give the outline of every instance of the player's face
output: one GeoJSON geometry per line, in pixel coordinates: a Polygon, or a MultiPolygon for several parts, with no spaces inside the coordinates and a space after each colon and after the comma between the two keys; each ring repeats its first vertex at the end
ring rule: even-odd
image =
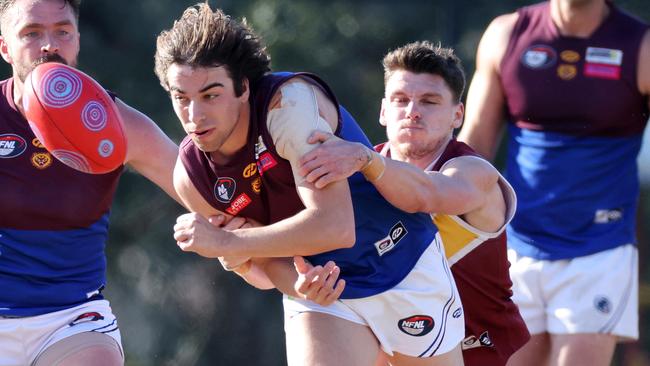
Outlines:
{"type": "Polygon", "coordinates": [[[76,18],[71,7],[61,0],[16,0],[3,17],[1,26],[2,34],[0,38],[0,51],[5,61],[12,65],[14,76],[24,81],[28,73],[39,63],[50,61],[55,61],[65,63],[71,66],[76,66],[76,61],[79,50],[79,35],[76,18]]]}
{"type": "Polygon", "coordinates": [[[173,107],[185,131],[192,139],[198,148],[211,154],[215,159],[226,158],[235,153],[245,145],[248,132],[249,103],[248,105],[249,88],[246,81],[242,95],[236,96],[233,82],[224,67],[199,67],[193,68],[186,65],[172,64],[167,73],[167,80],[170,90],[173,107]]]}
{"type": "Polygon", "coordinates": [[[387,135],[393,149],[406,160],[416,160],[423,159],[436,154],[441,147],[450,139],[454,128],[459,128],[462,122],[463,110],[463,103],[456,103],[448,86],[444,79],[440,76],[427,73],[416,74],[408,71],[398,70],[392,74],[386,84],[385,93],[381,108],[380,122],[387,127],[387,135]]]}

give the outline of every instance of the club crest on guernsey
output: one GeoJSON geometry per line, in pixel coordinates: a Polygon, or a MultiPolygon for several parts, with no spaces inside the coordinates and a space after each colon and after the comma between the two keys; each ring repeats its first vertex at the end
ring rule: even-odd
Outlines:
{"type": "Polygon", "coordinates": [[[552,48],[546,45],[535,45],[528,48],[523,54],[521,60],[524,65],[532,69],[542,69],[547,68],[555,64],[557,59],[557,55],[556,51],[552,48]]]}
{"type": "Polygon", "coordinates": [[[234,195],[236,188],[236,183],[234,179],[229,177],[221,177],[217,179],[217,180],[214,186],[214,195],[217,200],[222,203],[230,203],[234,195]]]}

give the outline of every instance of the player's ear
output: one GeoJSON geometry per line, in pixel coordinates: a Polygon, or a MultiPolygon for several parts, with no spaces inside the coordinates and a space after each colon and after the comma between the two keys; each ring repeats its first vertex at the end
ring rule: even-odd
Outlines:
{"type": "Polygon", "coordinates": [[[379,120],[380,124],[385,127],[387,124],[386,120],[385,119],[385,106],[387,102],[386,98],[382,98],[381,105],[379,120]]]}
{"type": "Polygon", "coordinates": [[[453,123],[452,125],[454,129],[462,127],[461,126],[463,121],[464,113],[464,105],[461,101],[454,107],[452,119],[453,117],[453,123]]]}
{"type": "Polygon", "coordinates": [[[243,98],[247,102],[250,94],[250,90],[249,86],[250,86],[249,82],[247,78],[243,78],[241,82],[241,93],[240,98],[243,98]]]}
{"type": "Polygon", "coordinates": [[[12,64],[12,59],[8,51],[8,46],[5,40],[5,36],[0,35],[0,53],[2,57],[8,64],[12,64]]]}

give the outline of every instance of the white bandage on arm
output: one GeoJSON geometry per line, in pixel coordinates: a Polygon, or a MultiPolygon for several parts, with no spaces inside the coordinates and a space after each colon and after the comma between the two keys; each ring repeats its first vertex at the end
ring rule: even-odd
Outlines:
{"type": "Polygon", "coordinates": [[[317,87],[299,79],[285,84],[280,88],[281,98],[280,106],[269,111],[267,119],[267,126],[277,151],[281,157],[290,161],[294,171],[294,178],[297,184],[305,178],[296,175],[297,162],[299,158],[316,147],[317,145],[308,143],[307,141],[312,132],[316,130],[332,133],[333,129],[330,125],[320,114],[317,93],[322,93],[317,87]]]}

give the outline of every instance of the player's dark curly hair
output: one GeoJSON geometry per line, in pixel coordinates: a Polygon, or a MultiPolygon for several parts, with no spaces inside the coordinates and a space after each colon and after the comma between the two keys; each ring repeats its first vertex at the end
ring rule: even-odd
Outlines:
{"type": "MultiPolygon", "coordinates": [[[[62,7],[70,6],[74,14],[77,21],[79,16],[79,11],[81,0],[58,0],[62,2],[62,7]]],[[[13,6],[16,0],[0,0],[0,21],[3,21],[7,11],[9,9],[13,6]]]]}
{"type": "Polygon", "coordinates": [[[240,96],[243,92],[243,80],[247,79],[252,87],[260,78],[270,71],[270,57],[260,39],[247,24],[245,18],[240,22],[223,13],[219,8],[214,12],[206,2],[187,8],[182,15],[180,19],[175,21],[173,27],[160,33],[157,39],[157,48],[155,56],[155,72],[165,90],[169,91],[169,86],[167,82],[167,71],[172,64],[186,65],[192,67],[207,67],[224,66],[229,76],[233,80],[236,95],[240,96]]]}
{"type": "Polygon", "coordinates": [[[382,62],[384,69],[384,81],[386,83],[394,72],[400,70],[404,70],[415,73],[427,73],[438,75],[443,78],[451,90],[456,102],[460,102],[465,88],[466,78],[460,59],[455,54],[452,48],[444,48],[439,45],[435,45],[427,41],[420,41],[407,44],[392,51],[385,55],[382,62]]]}

